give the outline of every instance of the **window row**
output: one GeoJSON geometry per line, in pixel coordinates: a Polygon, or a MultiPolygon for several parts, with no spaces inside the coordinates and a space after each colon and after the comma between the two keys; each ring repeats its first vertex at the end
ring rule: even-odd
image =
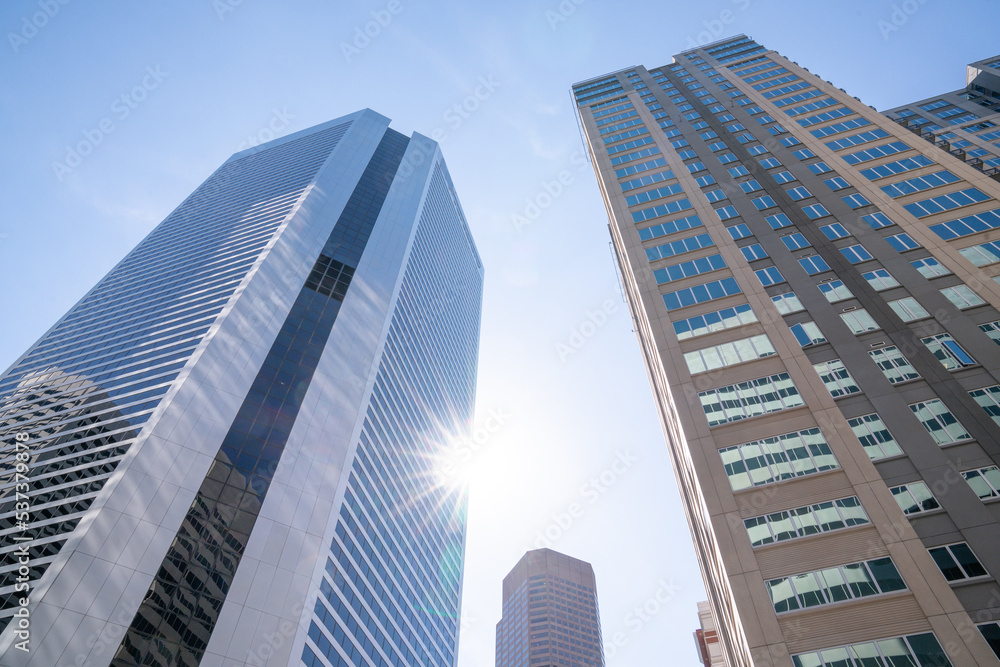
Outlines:
{"type": "Polygon", "coordinates": [[[734,492],[740,490],[839,468],[839,464],[818,428],[813,428],[725,448],[719,451],[728,478],[734,492]]]}
{"type": "Polygon", "coordinates": [[[908,588],[889,556],[771,580],[765,582],[776,613],[786,612],[902,590],[908,588]]]}
{"type": "Polygon", "coordinates": [[[857,496],[810,505],[751,518],[743,520],[751,543],[754,547],[842,529],[848,527],[871,523],[857,496]]]}

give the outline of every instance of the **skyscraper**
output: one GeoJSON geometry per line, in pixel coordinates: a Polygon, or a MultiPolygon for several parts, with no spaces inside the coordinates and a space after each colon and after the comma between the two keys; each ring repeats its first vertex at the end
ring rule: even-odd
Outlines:
{"type": "Polygon", "coordinates": [[[742,35],[678,54],[671,64],[652,69],[637,66],[573,85],[582,128],[610,218],[611,237],[727,663],[734,666],[903,665],[997,665],[987,640],[1000,631],[1000,549],[1000,349],[1000,188],[983,171],[925,141],[789,59],[742,35]]]}
{"type": "Polygon", "coordinates": [[[891,109],[883,112],[905,127],[961,159],[991,175],[1000,174],[1000,55],[966,65],[965,87],[891,109]]]}
{"type": "Polygon", "coordinates": [[[465,493],[436,485],[435,455],[470,426],[475,392],[483,269],[437,143],[388,129],[389,120],[367,109],[233,155],[7,371],[0,382],[4,456],[22,461],[15,498],[14,470],[7,468],[3,500],[3,625],[0,663],[7,665],[308,665],[455,664],[465,535],[465,493]],[[26,515],[13,518],[14,502],[24,498],[26,515]],[[29,570],[21,583],[18,562],[29,570]]]}
{"type": "Polygon", "coordinates": [[[538,549],[526,553],[504,579],[502,613],[496,632],[496,667],[604,667],[604,657],[595,576],[590,564],[548,549],[538,549]]]}

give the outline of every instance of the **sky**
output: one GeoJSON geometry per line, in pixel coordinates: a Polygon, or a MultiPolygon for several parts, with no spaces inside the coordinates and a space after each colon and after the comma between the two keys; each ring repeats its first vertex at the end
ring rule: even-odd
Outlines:
{"type": "Polygon", "coordinates": [[[501,581],[526,550],[546,546],[594,564],[608,664],[697,666],[692,633],[698,623],[696,604],[705,595],[647,380],[610,252],[606,213],[583,144],[569,90],[572,83],[635,65],[662,66],[683,49],[744,32],[880,110],[964,86],[965,63],[996,55],[1000,4],[983,0],[812,0],[738,0],[611,2],[604,0],[509,0],[503,3],[414,0],[318,1],[212,0],[88,3],[78,0],[5,0],[0,7],[0,110],[0,211],[0,367],[6,368],[217,167],[237,150],[368,107],[392,119],[393,129],[438,137],[486,270],[475,436],[462,446],[471,485],[459,667],[492,667],[496,625],[500,617],[501,581]]]}

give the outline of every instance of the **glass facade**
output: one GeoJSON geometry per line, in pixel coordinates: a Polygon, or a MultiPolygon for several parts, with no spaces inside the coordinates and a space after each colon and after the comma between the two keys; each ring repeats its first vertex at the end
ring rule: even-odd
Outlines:
{"type": "Polygon", "coordinates": [[[15,469],[4,471],[0,526],[5,566],[0,574],[1,622],[5,626],[17,607],[15,550],[26,544],[31,560],[31,581],[40,580],[139,434],[264,249],[351,124],[347,123],[226,163],[176,209],[0,379],[4,455],[14,452],[14,434],[26,432],[30,457],[25,474],[33,510],[29,529],[22,531],[13,517],[15,469]],[[12,539],[16,535],[32,538],[17,545],[12,539]]]}
{"type": "MultiPolygon", "coordinates": [[[[474,411],[483,268],[440,151],[433,141],[388,130],[388,119],[366,110],[238,154],[221,167],[0,380],[6,418],[5,448],[30,450],[20,473],[30,478],[33,505],[25,523],[31,538],[32,613],[42,618],[80,608],[106,611],[75,615],[93,630],[89,635],[70,623],[47,624],[32,633],[52,664],[175,665],[223,664],[346,665],[455,664],[457,652],[467,505],[467,489],[444,484],[436,470],[441,453],[468,434],[474,411]]],[[[0,664],[21,664],[9,630],[0,639],[0,664]]],[[[17,596],[9,586],[5,618],[18,611],[17,596]]],[[[15,555],[5,570],[15,584],[15,555]]],[[[6,530],[21,531],[12,514],[6,530]]]]}

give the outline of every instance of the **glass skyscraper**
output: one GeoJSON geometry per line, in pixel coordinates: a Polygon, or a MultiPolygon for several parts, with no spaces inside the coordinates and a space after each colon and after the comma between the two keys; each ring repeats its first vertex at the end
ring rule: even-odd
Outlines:
{"type": "Polygon", "coordinates": [[[350,665],[455,664],[458,638],[467,498],[463,488],[442,488],[434,469],[440,452],[468,432],[474,408],[483,268],[437,143],[388,129],[389,119],[367,109],[236,154],[219,168],[6,372],[0,382],[3,446],[2,543],[0,665],[350,665]]]}
{"type": "MultiPolygon", "coordinates": [[[[699,559],[725,664],[737,666],[997,665],[1000,629],[1000,335],[1000,189],[987,164],[937,147],[787,58],[741,35],[683,52],[665,66],[629,68],[575,84],[572,91],[608,214],[613,245],[699,559]]],[[[960,110],[948,114],[971,126],[983,121],[960,110]]],[[[972,85],[984,88],[996,75],[977,76],[972,85]]]]}
{"type": "Polygon", "coordinates": [[[601,667],[605,665],[595,576],[591,564],[548,549],[538,549],[526,553],[503,581],[502,617],[496,628],[496,667],[601,667]]]}

